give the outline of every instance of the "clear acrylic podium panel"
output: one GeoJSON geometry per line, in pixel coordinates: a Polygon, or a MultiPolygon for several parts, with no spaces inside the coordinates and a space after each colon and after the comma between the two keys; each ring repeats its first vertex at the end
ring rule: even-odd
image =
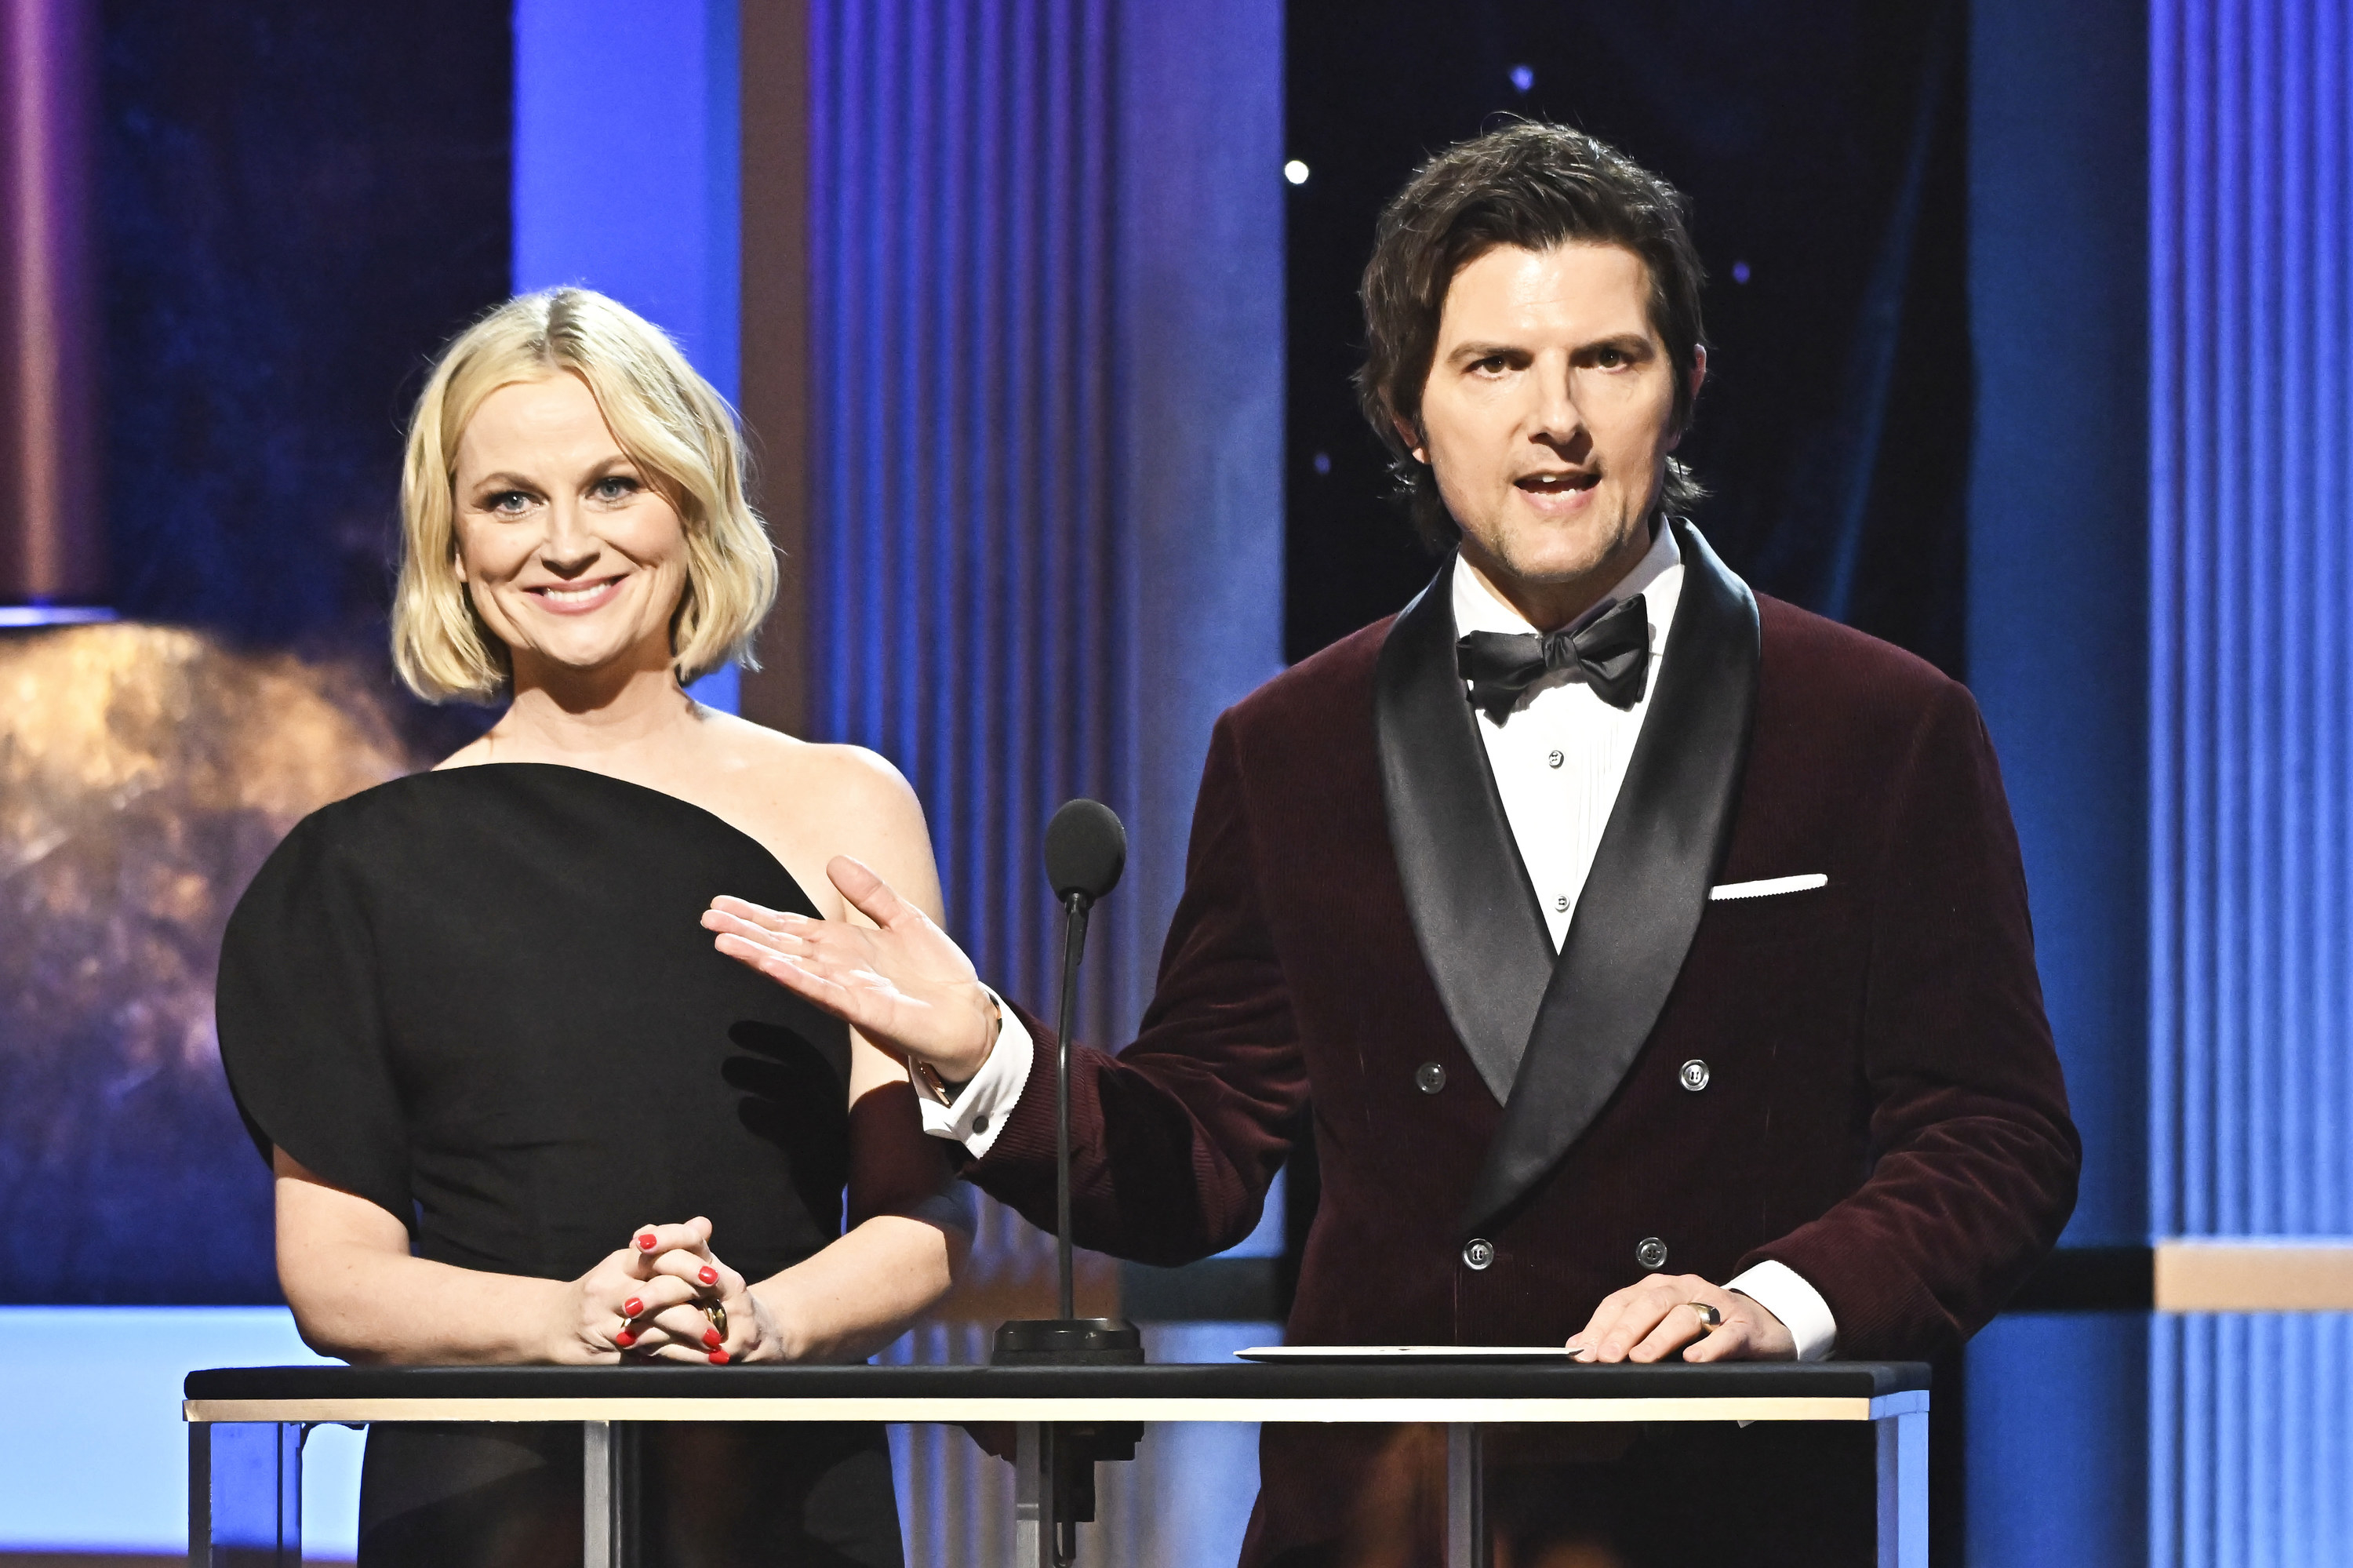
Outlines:
{"type": "MultiPolygon", "coordinates": [[[[1169,1365],[1105,1368],[869,1367],[373,1369],[331,1367],[235,1369],[192,1373],[187,1382],[191,1568],[295,1568],[301,1561],[301,1458],[304,1436],[316,1425],[402,1422],[580,1422],[584,1435],[583,1536],[586,1568],[633,1568],[634,1434],[649,1421],[796,1421],[1010,1425],[1017,1434],[1011,1562],[1020,1568],[1053,1568],[1053,1541],[1043,1522],[1044,1455],[1070,1424],[1327,1422],[1427,1425],[1445,1430],[1446,1568],[1487,1568],[1485,1429],[1501,1424],[1799,1421],[1870,1422],[1875,1436],[1878,1554],[1881,1568],[1926,1568],[1928,1369],[1921,1363],[1619,1367],[1427,1363],[1406,1365],[1169,1365]]],[[[1082,1526],[1081,1561],[1103,1563],[1082,1526]]]]}

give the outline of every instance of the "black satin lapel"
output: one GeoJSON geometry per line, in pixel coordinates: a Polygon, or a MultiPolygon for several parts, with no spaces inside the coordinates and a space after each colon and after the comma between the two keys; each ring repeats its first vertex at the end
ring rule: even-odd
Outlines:
{"type": "Polygon", "coordinates": [[[1555,963],[1549,934],[1515,845],[1456,665],[1450,563],[1395,621],[1381,649],[1376,674],[1376,714],[1388,824],[1420,952],[1452,1025],[1499,1104],[1508,1096],[1555,963]]]}
{"type": "Polygon", "coordinates": [[[1563,948],[1538,1010],[1510,1097],[1461,1223],[1469,1234],[1526,1192],[1588,1128],[1621,1082],[1657,1022],[1689,951],[1730,831],[1754,715],[1759,660],[1759,620],[1754,598],[1688,524],[1676,524],[1685,577],[1651,702],[1563,948]]]}

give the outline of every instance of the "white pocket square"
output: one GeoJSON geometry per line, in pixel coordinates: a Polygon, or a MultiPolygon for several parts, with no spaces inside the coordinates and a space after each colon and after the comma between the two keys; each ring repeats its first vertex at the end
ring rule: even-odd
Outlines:
{"type": "Polygon", "coordinates": [[[1817,873],[1715,885],[1711,887],[1708,895],[1710,901],[1728,901],[1754,898],[1820,889],[1828,884],[1827,874],[1817,873]]]}

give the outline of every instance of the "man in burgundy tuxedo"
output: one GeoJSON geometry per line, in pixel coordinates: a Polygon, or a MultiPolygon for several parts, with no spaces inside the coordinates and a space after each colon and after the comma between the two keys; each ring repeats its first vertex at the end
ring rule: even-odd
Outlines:
{"type": "MultiPolygon", "coordinates": [[[[1580,132],[1524,123],[1449,150],[1419,174],[1385,215],[1366,281],[1366,408],[1396,453],[1410,505],[1450,556],[1412,604],[1281,674],[1222,716],[1208,750],[1181,898],[1140,1037],[1118,1055],[1073,1050],[1073,1232],[1082,1245],[1164,1266],[1218,1253],[1250,1232],[1302,1113],[1311,1114],[1323,1184],[1287,1330],[1293,1343],[1564,1343],[1591,1360],[1932,1357],[1980,1328],[2052,1246],[2073,1205],[2080,1154],[2039,992],[2021,866],[1991,747],[1968,694],[1909,654],[1747,589],[1679,514],[1696,489],[1672,455],[1705,373],[1697,264],[1672,188],[1580,132]]],[[[910,1055],[932,1131],[965,1143],[965,1177],[1048,1227],[1054,1213],[1053,1040],[1033,1019],[997,1007],[949,940],[851,862],[834,879],[880,928],[818,925],[725,900],[708,918],[722,946],[910,1055]]],[[[1841,1459],[1837,1438],[1792,1430],[1623,1438],[1603,1484],[1539,1488],[1526,1541],[1591,1537],[1622,1560],[1868,1560],[1868,1458],[1841,1459]]],[[[1250,1562],[1419,1562],[1435,1520],[1398,1510],[1399,1440],[1347,1428],[1268,1427],[1250,1562]]]]}

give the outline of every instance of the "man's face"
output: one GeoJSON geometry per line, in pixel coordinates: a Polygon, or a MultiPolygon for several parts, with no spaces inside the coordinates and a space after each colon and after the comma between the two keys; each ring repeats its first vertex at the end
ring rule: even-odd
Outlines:
{"type": "MultiPolygon", "coordinates": [[[[1648,269],[1637,253],[1620,246],[1571,243],[1540,252],[1502,246],[1468,263],[1454,277],[1445,297],[1418,429],[1400,424],[1418,455],[1431,465],[1443,500],[1463,532],[1462,557],[1525,612],[1534,601],[1574,616],[1641,559],[1666,455],[1675,446],[1673,364],[1648,318],[1648,269]]],[[[1694,394],[1704,363],[1693,373],[1694,394]]]]}

